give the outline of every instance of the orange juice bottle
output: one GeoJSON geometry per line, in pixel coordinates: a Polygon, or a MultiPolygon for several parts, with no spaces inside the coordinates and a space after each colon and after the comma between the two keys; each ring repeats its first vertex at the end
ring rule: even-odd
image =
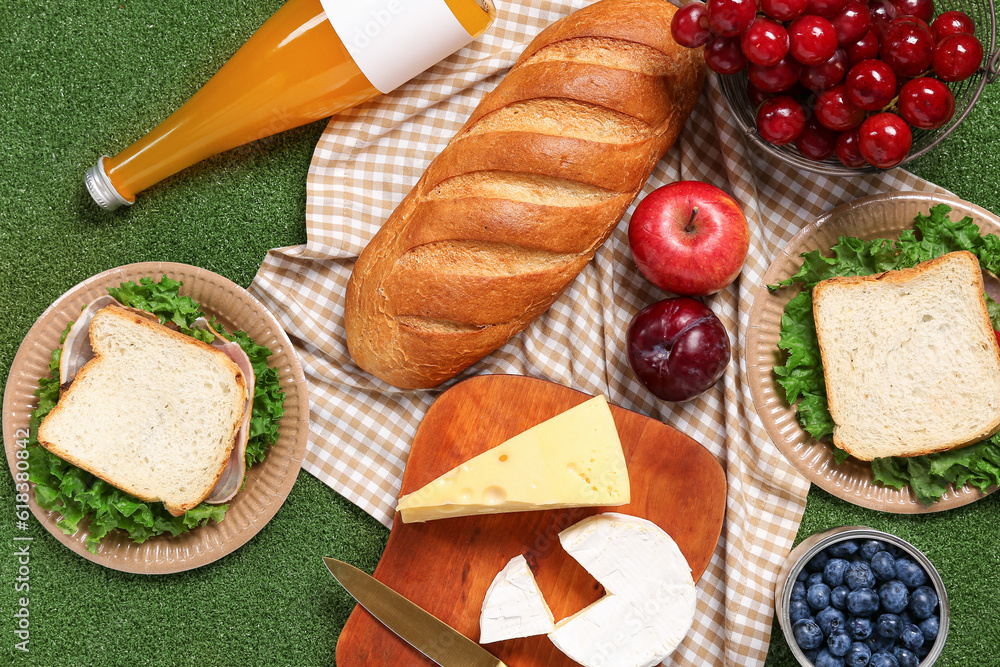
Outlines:
{"type": "Polygon", "coordinates": [[[92,197],[101,207],[111,210],[134,202],[136,194],[169,176],[208,157],[237,146],[329,116],[393,89],[470,42],[488,28],[496,14],[491,0],[288,0],[193,97],[153,130],[111,159],[104,155],[86,174],[85,184],[92,197]]]}

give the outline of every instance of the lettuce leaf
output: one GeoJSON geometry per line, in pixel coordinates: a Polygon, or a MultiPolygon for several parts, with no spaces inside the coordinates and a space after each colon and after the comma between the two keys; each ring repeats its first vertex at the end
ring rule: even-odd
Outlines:
{"type": "MultiPolygon", "coordinates": [[[[852,237],[840,237],[829,258],[817,250],[802,254],[802,266],[792,277],[768,288],[773,291],[799,283],[803,289],[788,302],[782,317],[778,346],[785,354],[785,364],[774,367],[776,380],[783,390],[790,405],[796,405],[799,423],[817,440],[832,435],[833,421],[828,409],[819,347],[812,311],[811,289],[820,281],[836,276],[868,275],[910,267],[953,251],[966,250],[976,255],[983,269],[1000,275],[1000,238],[992,234],[984,236],[969,216],[955,222],[948,217],[951,207],[941,204],[931,208],[928,215],[917,214],[913,229],[906,230],[895,240],[879,238],[867,241],[852,237]]],[[[969,484],[983,490],[1000,483],[1000,438],[1000,433],[987,440],[961,449],[918,457],[877,459],[871,463],[876,483],[900,489],[910,485],[921,504],[928,505],[941,498],[950,483],[957,488],[969,484]]],[[[987,309],[994,329],[1000,330],[1000,306],[986,295],[987,309]]],[[[849,456],[834,446],[834,456],[838,464],[849,456]]]]}
{"type": "MultiPolygon", "coordinates": [[[[59,398],[59,364],[62,348],[58,347],[51,354],[48,377],[40,378],[38,388],[34,393],[39,401],[29,420],[29,480],[34,483],[36,502],[45,509],[57,511],[61,516],[57,524],[66,534],[74,534],[86,517],[89,521],[89,535],[86,541],[87,550],[95,554],[103,536],[116,529],[124,530],[136,544],[165,533],[179,535],[210,521],[222,521],[229,506],[202,503],[178,517],[171,516],[161,504],[141,501],[54,455],[38,443],[36,434],[41,421],[55,406],[59,398]]],[[[246,466],[262,461],[268,448],[276,442],[278,423],[283,413],[284,392],[280,388],[277,370],[266,365],[270,350],[253,342],[245,332],[239,331],[231,336],[246,352],[254,368],[256,379],[246,466]]],[[[178,294],[182,283],[164,276],[159,283],[144,277],[139,284],[128,282],[107,291],[124,305],[156,314],[162,323],[173,322],[182,332],[209,343],[215,337],[211,332],[190,327],[203,314],[199,306],[189,297],[178,294]]],[[[213,320],[212,325],[218,334],[229,339],[223,328],[213,320]]],[[[60,344],[65,341],[71,322],[61,336],[60,344]]]]}

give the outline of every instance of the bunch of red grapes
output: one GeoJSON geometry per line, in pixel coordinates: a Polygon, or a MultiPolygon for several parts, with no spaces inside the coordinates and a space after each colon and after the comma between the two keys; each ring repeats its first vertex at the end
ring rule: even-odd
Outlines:
{"type": "Polygon", "coordinates": [[[974,21],[962,11],[947,11],[934,18],[933,0],[712,0],[691,2],[676,12],[671,27],[675,41],[688,48],[705,47],[705,61],[712,70],[729,76],[747,68],[749,98],[757,109],[756,120],[760,137],[775,145],[793,144],[804,157],[821,162],[835,154],[846,167],[859,168],[868,165],[885,169],[901,164],[911,150],[913,129],[932,130],[947,124],[955,112],[955,97],[947,83],[962,81],[976,73],[983,61],[983,47],[975,35],[974,21]]]}

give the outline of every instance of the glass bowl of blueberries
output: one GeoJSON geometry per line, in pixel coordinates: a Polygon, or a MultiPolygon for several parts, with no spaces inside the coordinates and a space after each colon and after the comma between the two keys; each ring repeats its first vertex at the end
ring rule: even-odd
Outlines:
{"type": "Polygon", "coordinates": [[[843,526],[810,536],[791,551],[778,577],[775,598],[779,624],[796,659],[805,667],[928,667],[936,661],[946,641],[950,618],[946,589],[940,575],[925,555],[908,542],[890,534],[863,526],[843,526]]]}

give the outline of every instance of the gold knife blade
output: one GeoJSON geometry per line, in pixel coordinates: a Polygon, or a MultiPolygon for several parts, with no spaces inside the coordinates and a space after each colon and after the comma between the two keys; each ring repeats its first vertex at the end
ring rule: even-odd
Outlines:
{"type": "Polygon", "coordinates": [[[507,667],[504,663],[483,648],[425,610],[366,573],[344,562],[324,556],[324,563],[335,578],[363,607],[388,628],[428,658],[443,667],[507,667]]]}

